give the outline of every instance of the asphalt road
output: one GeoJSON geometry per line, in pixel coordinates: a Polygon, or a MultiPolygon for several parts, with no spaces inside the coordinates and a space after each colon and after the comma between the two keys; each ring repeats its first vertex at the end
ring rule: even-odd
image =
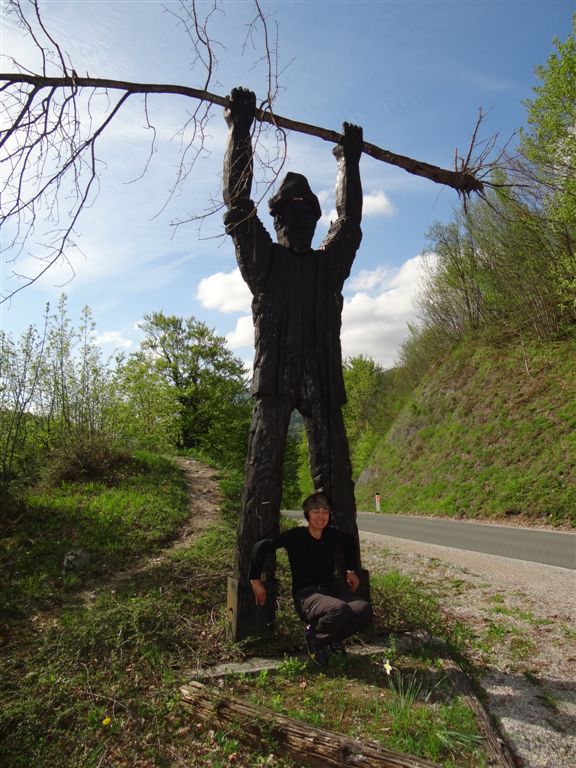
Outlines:
{"type": "MultiPolygon", "coordinates": [[[[576,533],[562,532],[478,523],[419,517],[358,513],[358,526],[360,531],[433,544],[460,549],[572,569],[576,569],[576,533]]],[[[302,517],[301,513],[284,513],[296,519],[302,517]]]]}

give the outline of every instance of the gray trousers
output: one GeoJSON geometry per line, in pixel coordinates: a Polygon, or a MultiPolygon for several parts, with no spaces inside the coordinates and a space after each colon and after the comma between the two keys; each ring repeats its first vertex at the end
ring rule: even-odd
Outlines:
{"type": "Polygon", "coordinates": [[[352,591],[324,590],[320,592],[317,587],[300,590],[294,596],[294,601],[297,612],[304,622],[314,628],[317,646],[321,649],[331,641],[340,642],[367,627],[373,616],[372,606],[367,601],[360,599],[352,591]]]}

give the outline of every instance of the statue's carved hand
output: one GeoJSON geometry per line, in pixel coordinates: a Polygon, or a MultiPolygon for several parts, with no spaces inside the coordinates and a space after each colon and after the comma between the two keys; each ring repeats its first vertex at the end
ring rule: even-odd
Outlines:
{"type": "Polygon", "coordinates": [[[333,153],[337,159],[344,158],[349,160],[358,162],[363,150],[363,131],[362,127],[345,122],[343,124],[343,131],[338,144],[333,148],[333,153]]]}
{"type": "Polygon", "coordinates": [[[239,87],[232,90],[224,110],[224,117],[228,126],[233,127],[246,132],[249,132],[255,117],[256,103],[256,97],[254,92],[245,88],[239,87]]]}

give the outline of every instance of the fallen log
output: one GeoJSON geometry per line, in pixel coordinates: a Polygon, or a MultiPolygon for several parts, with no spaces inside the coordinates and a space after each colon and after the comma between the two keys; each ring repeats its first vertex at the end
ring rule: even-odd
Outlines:
{"type": "Polygon", "coordinates": [[[509,747],[473,690],[467,677],[455,661],[446,655],[439,659],[443,669],[455,690],[473,712],[476,718],[479,730],[484,738],[483,747],[489,761],[489,765],[500,768],[521,768],[521,764],[509,747]]]}
{"type": "Polygon", "coordinates": [[[372,741],[358,741],[341,734],[320,728],[232,697],[193,681],[180,688],[183,702],[192,709],[196,718],[212,727],[217,720],[219,727],[227,727],[233,736],[242,742],[262,748],[279,748],[289,757],[313,768],[349,768],[355,766],[366,768],[440,768],[437,764],[422,758],[407,755],[388,749],[372,741]]]}

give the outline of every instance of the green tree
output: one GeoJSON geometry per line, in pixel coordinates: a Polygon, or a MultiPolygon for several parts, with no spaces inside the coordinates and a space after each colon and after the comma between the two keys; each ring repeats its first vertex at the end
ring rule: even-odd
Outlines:
{"type": "Polygon", "coordinates": [[[74,327],[68,314],[66,296],[62,295],[54,313],[47,307],[44,326],[40,332],[32,325],[16,343],[7,333],[0,333],[0,482],[3,505],[12,504],[40,474],[48,469],[54,478],[83,477],[105,471],[110,461],[114,461],[118,452],[118,426],[120,391],[114,384],[114,372],[109,360],[104,362],[96,339],[95,326],[89,307],[84,308],[78,329],[74,327]]]}
{"type": "Polygon", "coordinates": [[[141,328],[146,336],[141,344],[141,350],[147,357],[150,366],[159,373],[174,390],[180,406],[180,432],[178,442],[179,448],[199,450],[229,466],[241,465],[245,455],[251,404],[246,381],[246,373],[243,363],[227,349],[225,339],[216,335],[208,326],[192,317],[186,319],[155,312],[145,315],[141,328]]]}
{"type": "Polygon", "coordinates": [[[66,295],[62,295],[55,311],[49,318],[41,385],[35,409],[43,421],[47,439],[49,444],[87,445],[94,440],[114,441],[114,407],[117,397],[113,384],[113,372],[110,361],[104,361],[96,337],[96,327],[89,306],[83,308],[79,326],[75,328],[68,314],[66,295]]]}
{"type": "Polygon", "coordinates": [[[347,397],[347,402],[343,409],[344,418],[349,444],[354,478],[356,478],[365,467],[380,435],[385,431],[385,425],[389,422],[387,411],[389,400],[391,378],[384,369],[368,357],[358,356],[344,360],[343,370],[347,397]]]}
{"type": "Polygon", "coordinates": [[[544,340],[550,340],[561,334],[565,315],[562,280],[565,249],[557,227],[553,225],[542,210],[510,191],[505,195],[490,195],[487,202],[474,206],[467,219],[467,224],[480,255],[482,300],[485,319],[502,332],[534,335],[544,340]]]}
{"type": "MultiPolygon", "coordinates": [[[[428,260],[428,278],[423,287],[418,298],[419,309],[427,321],[441,328],[451,340],[457,340],[469,329],[474,329],[478,327],[483,317],[483,301],[481,285],[481,258],[469,225],[469,217],[460,211],[449,224],[437,222],[427,232],[431,254],[428,260]]],[[[468,210],[474,208],[469,204],[468,210]]]]}
{"type": "Polygon", "coordinates": [[[116,408],[116,425],[119,443],[128,450],[143,449],[160,453],[172,453],[179,439],[181,409],[176,390],[150,362],[149,358],[140,350],[126,359],[118,358],[115,376],[115,386],[120,398],[116,408]]]}
{"type": "Polygon", "coordinates": [[[573,17],[573,31],[564,44],[555,37],[556,52],[549,57],[545,65],[535,68],[542,85],[534,87],[535,97],[525,101],[529,129],[521,132],[521,149],[529,164],[530,173],[537,181],[532,187],[541,198],[541,205],[547,219],[547,227],[552,228],[561,247],[557,255],[558,280],[563,292],[562,301],[570,315],[576,313],[576,12],[573,17]]]}
{"type": "Polygon", "coordinates": [[[526,158],[535,166],[539,180],[549,188],[548,203],[554,213],[561,221],[574,225],[576,219],[576,12],[573,18],[573,31],[564,44],[557,38],[553,39],[557,51],[548,58],[546,65],[536,67],[536,74],[543,83],[534,88],[535,97],[525,101],[529,129],[521,132],[521,148],[526,158]]]}
{"type": "Polygon", "coordinates": [[[14,512],[17,493],[34,478],[39,468],[39,457],[37,447],[37,430],[38,422],[33,413],[39,387],[41,368],[43,364],[46,326],[40,334],[37,329],[31,326],[21,337],[16,344],[5,331],[0,331],[0,518],[6,516],[11,508],[14,512]]]}

